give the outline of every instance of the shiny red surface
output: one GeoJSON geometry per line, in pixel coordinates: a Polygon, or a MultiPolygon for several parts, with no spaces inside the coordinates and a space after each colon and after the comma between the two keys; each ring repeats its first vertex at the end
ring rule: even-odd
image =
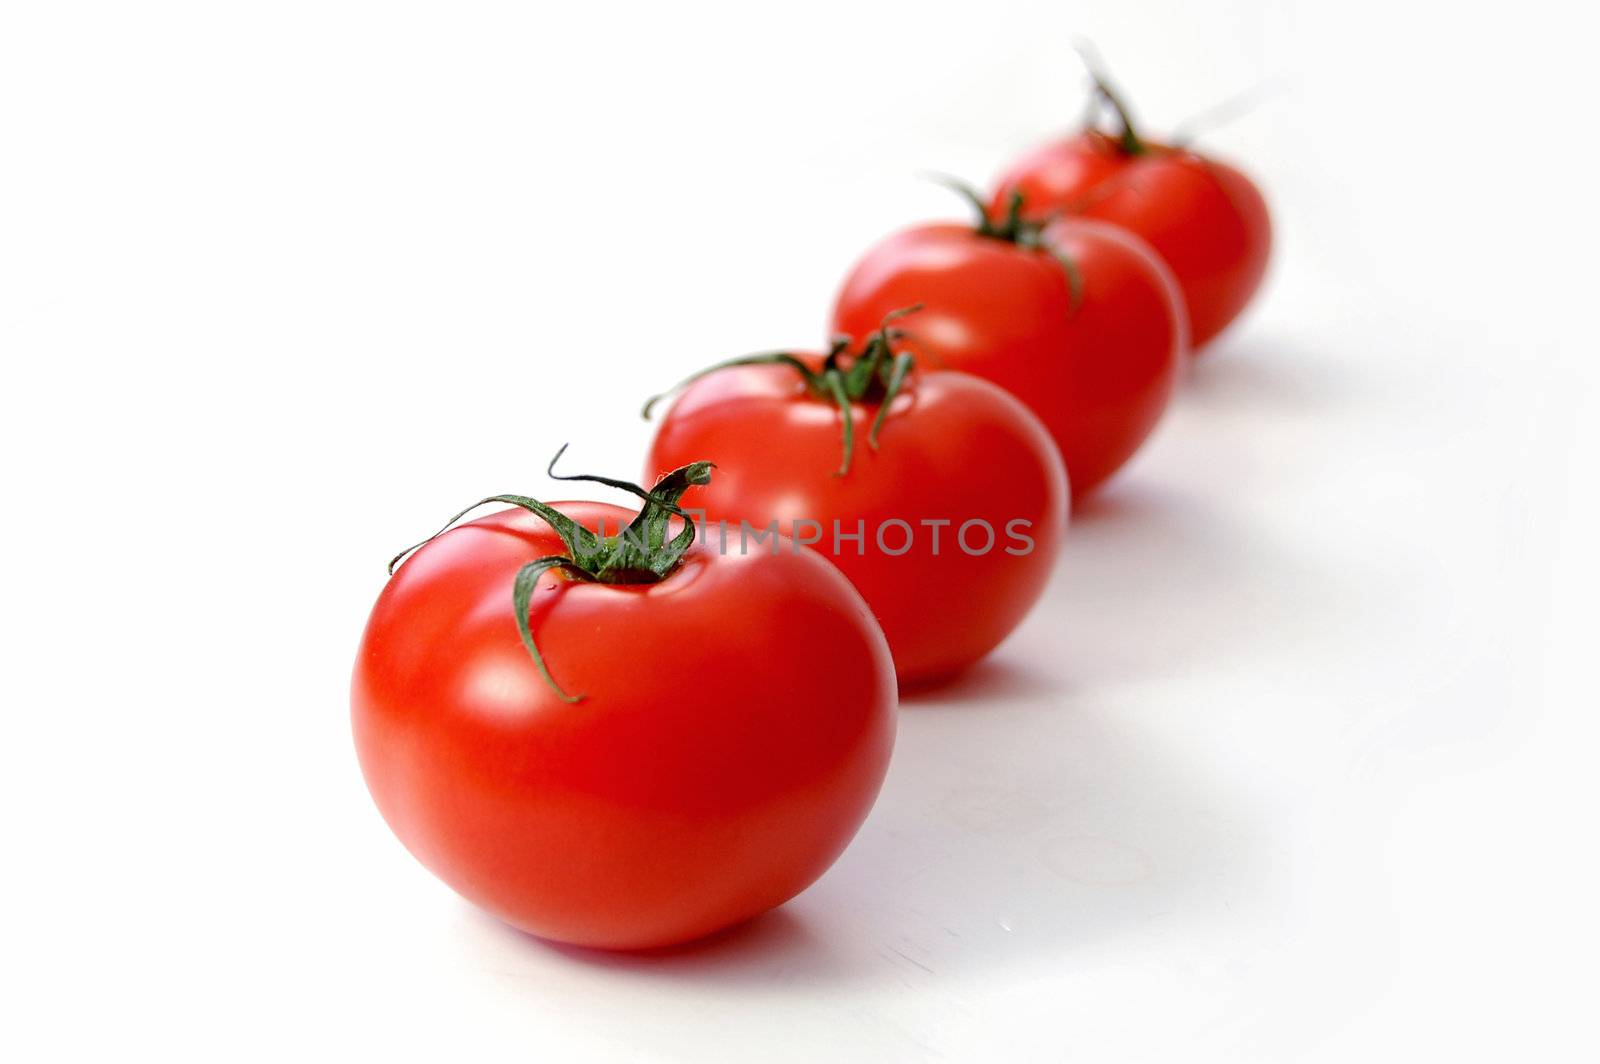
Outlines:
{"type": "MultiPolygon", "coordinates": [[[[859,403],[852,407],[857,442],[853,467],[839,478],[841,421],[837,407],[808,393],[792,369],[759,365],[716,372],[688,387],[664,418],[649,454],[646,474],[675,467],[690,453],[717,462],[715,490],[704,494],[709,519],[730,521],[735,551],[740,519],[759,529],[775,519],[787,533],[796,519],[813,519],[822,525],[821,549],[859,589],[885,631],[901,683],[917,683],[957,673],[989,652],[1019,623],[1044,590],[1065,531],[1068,497],[1065,473],[1048,433],[1021,403],[995,385],[963,373],[916,372],[893,403],[876,452],[865,441],[877,404],[859,403]],[[962,550],[956,538],[964,521],[985,519],[995,531],[995,548],[975,555],[962,550]],[[1008,554],[1007,523],[1027,520],[1034,546],[1026,555],[1008,554]],[[867,536],[861,548],[842,538],[835,552],[832,532],[835,519],[848,534],[862,521],[867,536]],[[952,522],[941,530],[938,554],[926,520],[952,522]],[[912,533],[910,549],[899,555],[906,533],[890,520],[905,521],[912,533]]],[[[978,549],[986,538],[978,525],[968,533],[968,546],[978,549]]]]}
{"type": "Polygon", "coordinates": [[[1074,264],[1083,288],[1074,304],[1066,272],[1052,255],[977,234],[970,226],[950,224],[920,226],[893,235],[870,250],[845,280],[836,304],[833,326],[839,332],[865,336],[892,309],[922,301],[924,309],[895,323],[906,337],[897,346],[917,354],[923,365],[967,371],[1000,385],[1025,402],[1042,420],[1059,446],[1076,497],[1082,497],[1112,475],[1139,447],[1166,408],[1182,365],[1186,334],[1180,297],[1170,275],[1150,249],[1128,234],[1103,223],[1068,220],[1051,227],[1048,239],[1074,264]]]}
{"type": "Polygon", "coordinates": [[[1252,182],[1232,167],[1196,154],[1152,144],[1146,154],[1125,155],[1114,138],[1097,131],[1087,131],[1043,146],[1015,162],[1000,178],[993,203],[998,211],[1015,189],[1024,193],[1025,213],[1036,218],[1055,212],[1105,221],[1123,227],[1149,243],[1170,268],[1183,293],[1195,351],[1210,341],[1245,308],[1263,280],[1271,250],[1272,228],[1265,201],[1252,182]]]}
{"type": "MultiPolygon", "coordinates": [[[[854,835],[880,788],[892,746],[896,689],[887,645],[860,597],[836,570],[810,552],[724,556],[697,542],[673,576],[651,586],[602,587],[547,573],[529,612],[535,637],[556,681],[584,701],[564,704],[543,681],[518,639],[511,602],[512,577],[523,563],[562,549],[553,531],[529,513],[514,509],[462,525],[421,548],[393,576],[375,604],[361,645],[353,682],[352,721],[362,771],[383,817],[416,858],[465,897],[517,927],[564,943],[613,948],[656,947],[702,936],[779,905],[824,873],[854,835]]],[[[602,520],[613,535],[633,514],[618,507],[579,502],[553,504],[592,529],[602,520]]]]}

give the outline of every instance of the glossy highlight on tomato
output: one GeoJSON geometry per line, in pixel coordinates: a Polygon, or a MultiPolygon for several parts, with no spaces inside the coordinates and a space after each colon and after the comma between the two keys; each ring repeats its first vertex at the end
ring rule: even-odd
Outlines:
{"type": "MultiPolygon", "coordinates": [[[[562,943],[617,949],[653,948],[700,937],[774,908],[809,885],[836,860],[870,809],[885,773],[893,739],[896,690],[888,648],[859,593],[824,559],[803,549],[751,555],[723,554],[697,539],[659,582],[608,584],[576,580],[558,568],[541,574],[531,596],[529,628],[552,678],[545,680],[519,636],[510,593],[517,573],[532,560],[561,554],[565,544],[542,519],[517,508],[461,524],[425,544],[393,575],[372,611],[360,649],[352,688],[352,721],[361,767],[376,804],[400,840],[421,862],[462,895],[513,926],[562,943]]],[[[551,504],[588,529],[614,536],[635,514],[616,506],[572,501],[551,504]]]]}

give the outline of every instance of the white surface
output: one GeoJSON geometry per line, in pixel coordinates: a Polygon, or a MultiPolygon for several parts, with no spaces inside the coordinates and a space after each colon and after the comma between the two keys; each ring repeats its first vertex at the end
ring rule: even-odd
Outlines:
{"type": "Polygon", "coordinates": [[[4,353],[4,876],[5,1058],[121,1057],[142,1045],[183,1060],[361,1053],[373,1059],[1568,1059],[1593,1053],[1595,650],[1594,150],[1576,101],[1595,98],[1589,44],[1554,3],[1467,17],[1459,4],[1166,3],[734,8],[710,17],[671,6],[558,15],[515,4],[11,4],[0,18],[0,348],[4,353]],[[958,211],[918,170],[988,176],[1015,151],[1071,122],[1081,99],[1070,34],[1092,35],[1155,129],[1266,78],[1287,78],[1282,95],[1204,142],[1260,177],[1281,224],[1274,278],[1256,310],[1210,354],[1155,442],[1078,523],[1048,604],[968,683],[907,710],[883,801],[837,868],[791,906],[723,940],[669,956],[600,958],[549,948],[478,916],[406,857],[367,802],[346,734],[347,669],[385,558],[462,501],[497,489],[542,492],[545,457],[566,439],[582,467],[632,473],[649,431],[631,416],[641,396],[716,356],[820,339],[834,283],[861,248],[899,223],[958,211]]]}

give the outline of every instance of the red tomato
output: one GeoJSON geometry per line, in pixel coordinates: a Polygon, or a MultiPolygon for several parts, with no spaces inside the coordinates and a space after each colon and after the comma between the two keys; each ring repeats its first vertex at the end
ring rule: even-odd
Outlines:
{"type": "MultiPolygon", "coordinates": [[[[717,462],[718,488],[706,505],[708,539],[719,536],[715,522],[726,521],[730,551],[768,549],[745,535],[741,520],[757,532],[773,523],[828,556],[860,591],[884,630],[903,686],[948,677],[978,660],[1008,635],[1042,594],[1059,551],[1067,516],[1067,487],[1063,467],[1046,430],[1016,399],[994,385],[963,373],[915,371],[890,403],[877,448],[856,446],[848,471],[840,476],[841,410],[786,365],[740,365],[710,373],[688,386],[661,424],[648,458],[648,470],[672,469],[683,454],[704,454],[717,462]]],[[[865,438],[881,404],[871,399],[848,403],[855,439],[865,438]]],[[[821,356],[801,356],[814,369],[821,356]]]]}
{"type": "MultiPolygon", "coordinates": [[[[372,612],[356,665],[352,701],[356,746],[369,788],[385,819],[411,853],[455,890],[501,919],[535,935],[582,946],[633,949],[683,942],[750,918],[793,897],[827,869],[854,835],[880,788],[892,745],[896,692],[888,649],[859,594],[823,558],[791,546],[774,554],[721,554],[702,541],[690,546],[673,572],[657,583],[607,585],[545,572],[533,594],[528,626],[554,682],[545,681],[520,639],[512,604],[512,581],[529,560],[561,553],[564,543],[540,518],[516,509],[461,525],[425,544],[390,580],[372,612]],[[553,685],[583,698],[569,705],[553,685]]],[[[574,501],[553,504],[587,528],[615,534],[633,515],[620,507],[574,501]]]]}
{"type": "Polygon", "coordinates": [[[926,308],[902,324],[903,344],[928,366],[967,371],[1000,385],[1022,400],[1044,421],[1064,457],[1074,497],[1081,498],[1115,472],[1139,448],[1168,404],[1182,363],[1186,334],[1180,299],[1171,277],[1155,255],[1133,236],[1099,222],[1061,222],[1036,235],[1055,251],[957,224],[924,225],[898,233],[870,249],[845,280],[835,306],[834,330],[860,336],[893,308],[920,299],[926,308]],[[1063,257],[1077,274],[1077,292],[1062,263],[1063,257]]]}
{"type": "MultiPolygon", "coordinates": [[[[1195,351],[1212,339],[1244,309],[1264,278],[1271,244],[1271,225],[1265,202],[1256,187],[1237,170],[1193,152],[1142,140],[1132,131],[1119,101],[1113,105],[1124,118],[1123,133],[1117,137],[1091,129],[1036,149],[1005,170],[999,181],[991,209],[1002,211],[1014,193],[1021,193],[1028,217],[1059,214],[1098,219],[1123,227],[1147,241],[1170,267],[1183,293],[1195,351]]],[[[1116,99],[1102,83],[1101,91],[1110,101],[1116,99]]]]}

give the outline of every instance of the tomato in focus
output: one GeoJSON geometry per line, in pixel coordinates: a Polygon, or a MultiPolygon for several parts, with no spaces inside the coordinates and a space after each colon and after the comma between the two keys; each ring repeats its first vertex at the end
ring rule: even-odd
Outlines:
{"type": "MultiPolygon", "coordinates": [[[[611,585],[579,581],[558,570],[543,573],[531,595],[528,624],[553,680],[544,679],[518,636],[511,583],[529,560],[560,553],[564,542],[539,517],[512,509],[457,526],[422,546],[393,576],[374,606],[359,652],[352,690],[352,727],[363,773],[383,817],[416,858],[467,899],[519,929],[564,943],[614,949],[656,948],[703,936],[777,906],[809,885],[833,863],[866,816],[886,771],[893,738],[896,689],[888,648],[859,593],[825,560],[803,549],[739,557],[694,541],[671,573],[656,583],[611,585]]],[[[574,501],[554,505],[588,529],[613,535],[635,515],[619,507],[574,501]]]]}

